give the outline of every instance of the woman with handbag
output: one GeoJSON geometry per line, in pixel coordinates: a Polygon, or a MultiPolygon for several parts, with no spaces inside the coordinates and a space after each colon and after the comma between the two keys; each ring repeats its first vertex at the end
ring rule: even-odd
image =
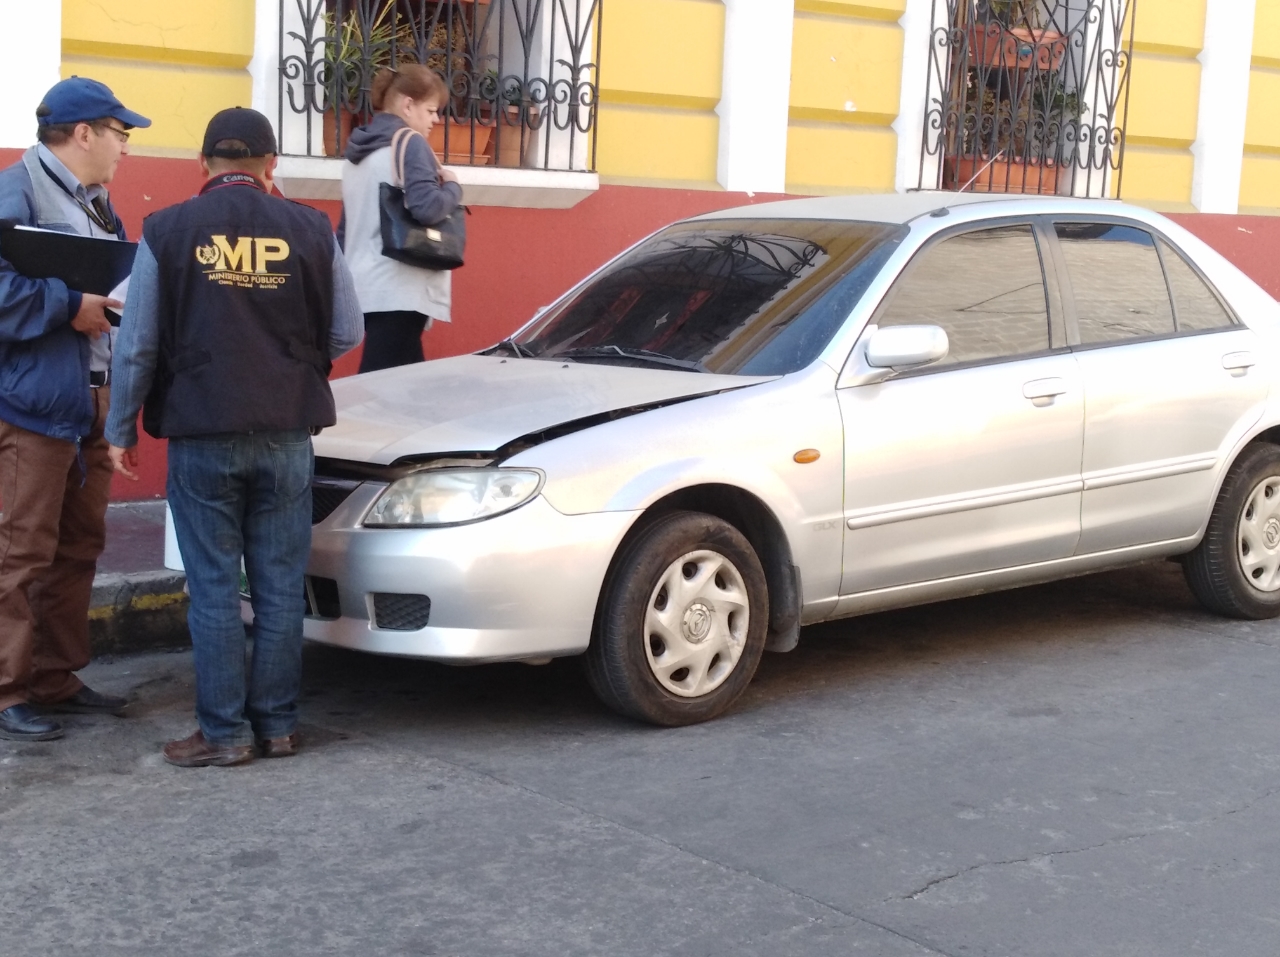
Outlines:
{"type": "Polygon", "coordinates": [[[451,281],[449,271],[413,265],[384,244],[384,206],[390,194],[400,203],[400,190],[387,190],[386,184],[403,189],[403,207],[416,223],[428,228],[446,221],[461,205],[462,193],[455,174],[440,166],[426,138],[446,108],[449,94],[441,78],[425,65],[414,63],[380,70],[372,81],[372,103],[376,112],[369,123],[352,131],[345,153],[342,182],[344,208],[338,236],[355,281],[357,297],[364,315],[366,335],[359,373],[424,361],[421,336],[432,320],[450,322],[451,281]]]}

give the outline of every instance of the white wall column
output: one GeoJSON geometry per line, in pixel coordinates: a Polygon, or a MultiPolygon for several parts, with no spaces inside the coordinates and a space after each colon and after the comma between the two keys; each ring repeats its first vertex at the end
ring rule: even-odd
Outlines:
{"type": "MultiPolygon", "coordinates": [[[[302,40],[309,30],[303,17],[323,10],[323,0],[305,0],[301,8],[297,0],[256,0],[254,54],[248,67],[252,80],[252,106],[267,116],[275,129],[280,150],[283,154],[323,155],[324,116],[320,110],[296,111],[291,107],[288,88],[281,96],[281,57],[288,59],[295,78],[289,83],[294,101],[301,107],[304,96],[303,74],[309,65],[304,62],[310,52],[310,64],[312,68],[323,59],[325,47],[319,43],[309,52],[302,40]]],[[[312,26],[313,38],[324,34],[324,22],[319,18],[312,26]]]]}
{"type": "Polygon", "coordinates": [[[781,193],[785,191],[790,77],[794,8],[794,0],[725,0],[725,29],[722,97],[717,109],[720,120],[717,180],[728,191],[781,193]]]}
{"type": "Polygon", "coordinates": [[[1200,212],[1235,214],[1238,210],[1247,114],[1255,15],[1255,0],[1213,0],[1207,5],[1204,46],[1199,56],[1201,68],[1197,137],[1192,147],[1195,160],[1191,201],[1200,212]]]}
{"type": "Polygon", "coordinates": [[[36,142],[36,110],[45,92],[60,80],[62,0],[0,0],[0,33],[11,38],[4,55],[0,60],[0,87],[5,93],[0,99],[0,147],[24,148],[36,142]]]}
{"type": "Polygon", "coordinates": [[[895,188],[898,192],[919,187],[923,178],[924,188],[936,188],[939,156],[925,156],[922,176],[922,140],[928,103],[930,67],[929,61],[934,0],[907,0],[905,12],[899,21],[903,34],[903,49],[900,106],[897,118],[892,125],[897,137],[897,155],[895,188]]]}
{"type": "Polygon", "coordinates": [[[274,125],[277,119],[280,35],[279,31],[280,13],[279,0],[255,0],[255,11],[254,53],[248,68],[252,81],[252,107],[268,116],[274,125]]]}

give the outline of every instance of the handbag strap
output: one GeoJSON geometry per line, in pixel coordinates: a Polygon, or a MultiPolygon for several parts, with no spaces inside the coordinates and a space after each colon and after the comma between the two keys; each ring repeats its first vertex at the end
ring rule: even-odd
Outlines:
{"type": "MultiPolygon", "coordinates": [[[[405,189],[404,170],[404,164],[410,139],[414,136],[422,136],[418,132],[406,126],[396,130],[393,136],[391,147],[392,151],[392,185],[405,189]]],[[[429,142],[423,139],[436,162],[437,172],[441,166],[439,158],[435,153],[429,142]]]]}
{"type": "Polygon", "coordinates": [[[392,155],[392,185],[404,189],[404,161],[409,139],[416,132],[407,127],[402,127],[394,132],[391,145],[392,155]]]}

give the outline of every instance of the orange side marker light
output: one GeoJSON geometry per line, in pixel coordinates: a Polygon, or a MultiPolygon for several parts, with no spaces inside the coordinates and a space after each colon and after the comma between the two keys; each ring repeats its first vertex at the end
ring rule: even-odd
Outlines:
{"type": "Polygon", "coordinates": [[[793,455],[793,460],[800,464],[808,464],[817,461],[820,457],[821,453],[816,449],[809,448],[798,451],[793,455]]]}

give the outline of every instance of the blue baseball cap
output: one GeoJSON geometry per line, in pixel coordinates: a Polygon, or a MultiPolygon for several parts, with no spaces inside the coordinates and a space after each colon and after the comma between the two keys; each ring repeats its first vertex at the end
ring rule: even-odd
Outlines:
{"type": "Polygon", "coordinates": [[[151,120],[126,108],[106,85],[95,80],[73,76],[54,85],[45,95],[36,112],[38,125],[43,126],[94,121],[109,118],[117,119],[127,128],[151,126],[151,120]]]}

